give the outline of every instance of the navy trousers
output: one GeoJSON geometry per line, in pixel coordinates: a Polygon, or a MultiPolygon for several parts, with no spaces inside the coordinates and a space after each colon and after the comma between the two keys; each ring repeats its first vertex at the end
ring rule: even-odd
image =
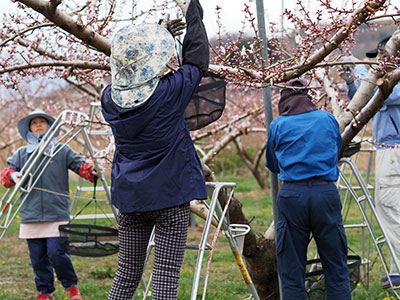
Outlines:
{"type": "Polygon", "coordinates": [[[69,254],[60,248],[58,237],[51,238],[27,239],[30,258],[34,272],[34,275],[36,287],[40,294],[51,293],[55,290],[54,283],[54,278],[53,267],[58,279],[62,284],[64,288],[68,288],[72,285],[77,285],[78,279],[72,264],[69,254]]]}
{"type": "Polygon", "coordinates": [[[279,272],[282,284],[283,300],[306,300],[305,281],[307,254],[307,250],[311,232],[315,240],[324,271],[327,300],[351,300],[351,294],[347,263],[347,242],[342,220],[340,196],[336,187],[333,182],[311,181],[300,183],[283,183],[278,196],[278,209],[277,240],[276,247],[279,272]]]}

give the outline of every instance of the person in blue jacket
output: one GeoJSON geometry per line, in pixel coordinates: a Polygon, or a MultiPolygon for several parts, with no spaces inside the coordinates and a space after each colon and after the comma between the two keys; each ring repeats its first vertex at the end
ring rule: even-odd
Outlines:
{"type": "MultiPolygon", "coordinates": [[[[398,83],[384,103],[383,107],[374,116],[372,120],[373,134],[376,143],[375,170],[375,206],[377,215],[393,248],[394,252],[391,258],[391,265],[389,275],[394,286],[400,286],[400,167],[400,148],[398,147],[400,144],[400,83],[398,83]]],[[[363,80],[369,71],[366,66],[362,64],[357,64],[353,70],[349,68],[340,74],[347,84],[349,100],[351,100],[357,91],[361,80],[363,80]]],[[[379,49],[383,49],[391,36],[387,36],[378,43],[376,48],[366,52],[366,57],[370,59],[376,59],[379,49]]],[[[382,289],[390,288],[390,283],[387,277],[383,275],[382,280],[382,289]]]]}
{"type": "MultiPolygon", "coordinates": [[[[59,244],[60,235],[58,227],[68,223],[70,219],[69,181],[68,170],[72,170],[83,178],[94,182],[93,164],[87,162],[66,145],[62,145],[54,140],[54,145],[49,145],[47,151],[59,151],[51,160],[21,207],[20,212],[20,228],[19,237],[27,240],[30,258],[34,273],[36,287],[39,292],[36,300],[53,299],[52,293],[55,289],[54,284],[54,269],[59,280],[68,293],[69,299],[76,300],[82,299],[77,286],[78,278],[73,267],[69,254],[59,244]]],[[[21,136],[29,144],[20,148],[7,160],[8,167],[1,172],[1,183],[7,188],[14,186],[21,178],[20,172],[29,158],[38,146],[42,138],[55,121],[55,119],[40,109],[36,109],[18,122],[18,129],[21,136]]],[[[39,160],[33,170],[33,174],[40,173],[43,166],[39,164],[39,160]]],[[[37,179],[35,174],[32,182],[37,179]]]]}
{"type": "Polygon", "coordinates": [[[184,112],[204,73],[208,70],[209,56],[208,40],[202,19],[203,11],[198,0],[191,0],[185,16],[187,29],[183,44],[183,54],[182,65],[176,72],[162,75],[164,70],[174,53],[174,37],[163,27],[156,24],[129,25],[117,31],[112,41],[111,56],[112,83],[104,89],[101,101],[104,118],[110,124],[115,140],[115,152],[112,165],[111,192],[112,203],[119,209],[118,219],[120,248],[117,272],[108,299],[118,300],[131,299],[140,281],[143,271],[147,247],[153,228],[155,235],[155,259],[152,276],[152,300],[177,299],[178,282],[185,248],[190,213],[189,202],[195,199],[207,199],[207,193],[203,171],[184,119],[184,112]]]}
{"type": "Polygon", "coordinates": [[[347,241],[342,221],[340,196],[334,183],[338,178],[338,155],[342,145],[342,141],[338,124],[333,115],[325,111],[319,110],[312,101],[306,88],[307,82],[303,79],[297,78],[287,82],[286,87],[282,89],[279,104],[279,117],[272,121],[269,127],[266,154],[266,165],[271,172],[279,174],[279,178],[283,183],[280,189],[277,202],[278,212],[278,221],[276,225],[276,249],[279,274],[282,285],[283,300],[306,300],[305,280],[306,270],[307,250],[311,233],[316,242],[325,277],[325,287],[328,300],[351,300],[351,295],[347,263],[347,241]]]}

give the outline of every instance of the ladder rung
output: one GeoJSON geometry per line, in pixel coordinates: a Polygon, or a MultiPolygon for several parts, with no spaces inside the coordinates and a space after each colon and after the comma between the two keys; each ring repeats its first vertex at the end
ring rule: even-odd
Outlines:
{"type": "Polygon", "coordinates": [[[362,224],[352,224],[344,225],[344,228],[361,228],[366,227],[368,226],[364,223],[362,224]]]}
{"type": "Polygon", "coordinates": [[[377,245],[383,244],[387,241],[386,240],[384,237],[380,237],[375,240],[377,245]]]}
{"type": "Polygon", "coordinates": [[[114,218],[114,214],[112,213],[107,213],[105,214],[93,214],[79,215],[75,217],[73,216],[71,216],[71,218],[83,220],[88,219],[97,219],[114,218]]]}
{"type": "Polygon", "coordinates": [[[96,136],[104,135],[108,135],[109,133],[109,131],[105,130],[91,130],[89,133],[89,135],[96,136]]]}
{"type": "MultiPolygon", "coordinates": [[[[199,245],[195,244],[188,244],[184,247],[187,249],[197,250],[199,249],[199,245]]],[[[208,244],[207,243],[205,249],[208,250],[212,249],[210,248],[212,247],[208,244]]]]}
{"type": "MultiPolygon", "coordinates": [[[[75,188],[79,191],[86,192],[93,192],[93,189],[95,188],[91,187],[82,187],[78,186],[75,188]]],[[[104,191],[104,187],[102,186],[96,186],[96,191],[104,191]]]]}
{"type": "Polygon", "coordinates": [[[359,202],[367,200],[367,196],[366,198],[365,195],[362,196],[356,199],[357,202],[359,202]]]}
{"type": "Polygon", "coordinates": [[[370,264],[371,261],[368,259],[364,258],[361,260],[361,264],[363,265],[366,264],[370,264]]]}

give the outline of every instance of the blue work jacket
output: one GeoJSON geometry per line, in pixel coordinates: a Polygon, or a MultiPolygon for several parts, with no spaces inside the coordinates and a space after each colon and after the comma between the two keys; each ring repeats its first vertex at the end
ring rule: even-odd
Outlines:
{"type": "MultiPolygon", "coordinates": [[[[384,144],[391,145],[400,144],[400,82],[394,88],[392,92],[386,100],[383,106],[380,111],[375,114],[372,121],[374,136],[375,141],[380,144],[384,144]]],[[[368,72],[367,68],[363,65],[357,65],[354,70],[354,74],[361,80],[366,76],[368,72]]],[[[348,85],[348,96],[351,101],[358,88],[359,82],[354,81],[352,84],[348,85]]],[[[379,145],[376,146],[379,148],[379,145]]]]}
{"type": "Polygon", "coordinates": [[[337,165],[338,161],[338,154],[342,145],[342,140],[337,122],[333,115],[325,111],[318,110],[317,110],[294,115],[280,116],[271,122],[268,133],[268,137],[266,153],[266,166],[274,173],[279,173],[279,179],[282,181],[299,181],[311,178],[317,178],[322,180],[333,181],[337,180],[339,173],[337,165]]]}
{"type": "Polygon", "coordinates": [[[207,199],[207,193],[203,171],[184,119],[184,111],[201,79],[202,73],[198,67],[186,63],[177,72],[168,74],[162,77],[156,89],[149,99],[141,106],[134,108],[121,108],[112,101],[110,93],[111,85],[107,86],[103,92],[101,101],[105,120],[110,124],[115,140],[115,151],[111,174],[112,178],[111,191],[112,202],[122,213],[151,211],[176,206],[190,201],[194,199],[207,199]]]}
{"type": "MultiPolygon", "coordinates": [[[[34,187],[38,188],[32,190],[22,206],[20,211],[21,223],[27,223],[49,221],[70,221],[69,178],[68,169],[79,175],[80,166],[86,161],[78,155],[68,146],[64,145],[63,149],[59,153],[53,157],[34,187]]],[[[31,154],[28,150],[27,146],[23,146],[16,151],[13,156],[9,157],[7,161],[9,168],[17,171],[21,170],[29,158],[31,154]]],[[[42,156],[36,164],[32,172],[36,174],[40,173],[42,166],[40,163],[42,156]],[[41,166],[39,170],[35,172],[37,166],[41,166]]],[[[57,143],[55,147],[54,152],[58,151],[63,144],[57,143]]],[[[35,175],[32,180],[37,180],[35,175]]]]}

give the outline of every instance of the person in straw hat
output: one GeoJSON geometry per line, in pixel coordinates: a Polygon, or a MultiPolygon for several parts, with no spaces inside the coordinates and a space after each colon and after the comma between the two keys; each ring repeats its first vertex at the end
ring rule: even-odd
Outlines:
{"type": "MultiPolygon", "coordinates": [[[[36,287],[39,292],[36,300],[53,299],[52,293],[55,289],[53,268],[58,278],[72,300],[81,300],[82,297],[77,286],[78,279],[69,256],[60,245],[59,240],[60,234],[57,226],[70,222],[70,209],[68,168],[93,183],[93,163],[88,163],[67,146],[53,140],[54,152],[63,147],[58,154],[53,157],[36,184],[35,187],[40,189],[33,189],[23,204],[20,211],[20,228],[19,237],[27,240],[29,254],[33,269],[36,287]]],[[[1,182],[6,188],[10,188],[20,181],[21,175],[20,171],[36,148],[47,131],[54,124],[55,119],[40,109],[36,109],[18,122],[18,129],[21,137],[29,143],[18,149],[7,161],[8,166],[1,172],[1,182]]],[[[42,167],[39,165],[31,172],[35,174],[35,169],[42,167]]],[[[37,180],[34,175],[33,181],[37,180]]]]}
{"type": "MultiPolygon", "coordinates": [[[[129,25],[118,30],[113,37],[111,52],[111,67],[112,83],[104,89],[101,100],[103,116],[110,125],[115,139],[115,154],[113,159],[111,183],[111,194],[112,202],[119,210],[118,220],[120,249],[118,267],[108,299],[122,300],[127,299],[131,300],[143,274],[146,251],[153,228],[155,236],[155,260],[152,276],[152,300],[177,299],[178,282],[185,248],[190,214],[189,202],[195,199],[207,199],[207,193],[203,171],[184,119],[184,112],[204,73],[208,70],[209,50],[207,35],[202,21],[203,13],[199,0],[191,0],[185,8],[187,28],[182,51],[182,65],[177,71],[162,75],[174,53],[175,45],[173,35],[161,25],[153,24],[129,25]]],[[[177,30],[171,30],[174,35],[177,30]]]]}

